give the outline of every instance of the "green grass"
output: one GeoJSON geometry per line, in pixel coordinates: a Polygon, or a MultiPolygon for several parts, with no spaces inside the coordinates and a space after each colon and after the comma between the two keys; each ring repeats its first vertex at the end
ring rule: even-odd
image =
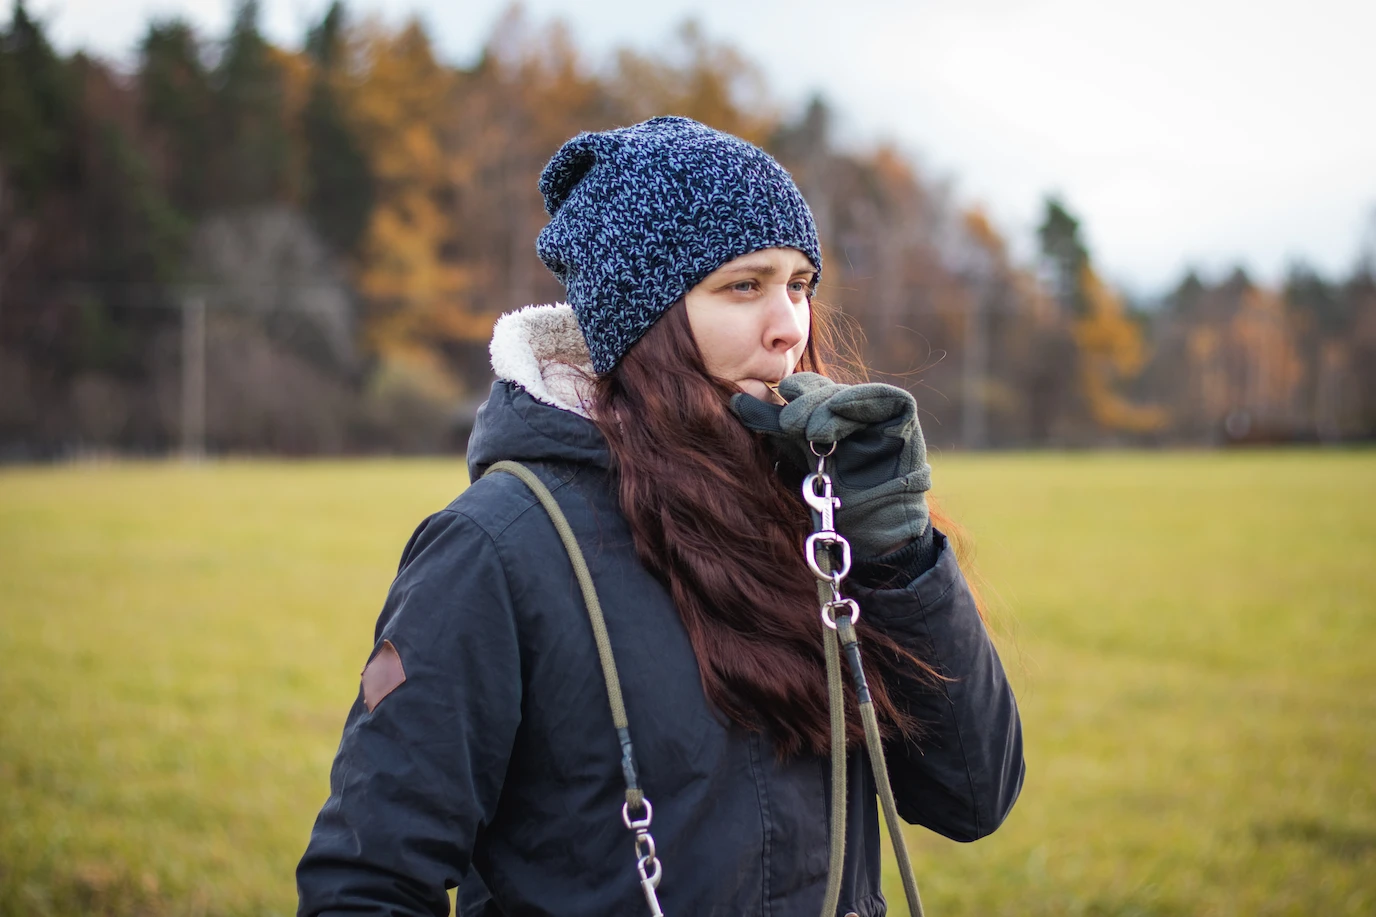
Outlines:
{"type": "MultiPolygon", "coordinates": [[[[1376,909],[1376,452],[1295,452],[1252,454],[1137,454],[934,457],[942,505],[968,528],[1025,719],[1029,781],[1009,823],[985,842],[959,846],[913,829],[910,844],[931,915],[1371,915],[1376,909]]],[[[294,908],[293,869],[326,792],[328,769],[384,593],[412,526],[465,486],[461,462],[141,464],[0,471],[0,914],[290,914],[294,908]]],[[[904,912],[896,879],[888,890],[894,914],[904,912]]]]}

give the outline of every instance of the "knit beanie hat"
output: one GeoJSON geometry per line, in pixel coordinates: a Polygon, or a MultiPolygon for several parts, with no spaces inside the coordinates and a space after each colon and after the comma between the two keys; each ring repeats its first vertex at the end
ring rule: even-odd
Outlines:
{"type": "Polygon", "coordinates": [[[607,373],[674,302],[723,264],[744,254],[772,247],[796,248],[809,258],[820,276],[822,261],[813,216],[788,172],[766,152],[750,143],[683,117],[659,117],[623,129],[582,133],[565,143],[543,170],[539,186],[552,221],[539,233],[536,249],[542,261],[562,283],[588,345],[595,373],[607,373]]]}

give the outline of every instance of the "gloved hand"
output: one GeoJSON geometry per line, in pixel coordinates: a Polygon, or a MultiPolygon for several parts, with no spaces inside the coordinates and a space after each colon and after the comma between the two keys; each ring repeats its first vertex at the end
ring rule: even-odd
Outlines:
{"type": "Polygon", "coordinates": [[[923,435],[916,417],[916,400],[902,388],[880,383],[841,385],[815,373],[796,373],[785,378],[777,388],[787,405],[774,405],[740,392],[731,398],[731,409],[749,429],[771,436],[784,454],[808,472],[815,471],[817,461],[808,443],[816,443],[823,453],[830,442],[838,445],[827,465],[840,503],[836,527],[851,543],[856,558],[874,558],[894,552],[924,534],[929,523],[925,494],[931,485],[923,435]]]}

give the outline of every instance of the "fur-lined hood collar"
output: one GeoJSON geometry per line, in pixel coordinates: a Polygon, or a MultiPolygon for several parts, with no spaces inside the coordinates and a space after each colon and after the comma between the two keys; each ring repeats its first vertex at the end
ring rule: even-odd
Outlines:
{"type": "Polygon", "coordinates": [[[588,418],[591,398],[591,384],[594,377],[590,353],[571,306],[560,303],[551,305],[532,305],[504,315],[496,322],[490,346],[492,368],[498,379],[516,383],[539,401],[588,418]]]}
{"type": "Polygon", "coordinates": [[[607,441],[588,415],[593,375],[588,351],[571,308],[563,304],[531,306],[503,316],[495,326],[491,346],[492,365],[498,379],[493,385],[488,400],[479,408],[468,447],[468,463],[473,481],[492,463],[504,459],[525,462],[575,462],[605,469],[611,467],[607,441]]]}

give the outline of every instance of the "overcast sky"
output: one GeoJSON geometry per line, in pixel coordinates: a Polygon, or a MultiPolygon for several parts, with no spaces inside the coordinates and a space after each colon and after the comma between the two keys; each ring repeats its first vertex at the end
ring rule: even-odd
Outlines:
{"type": "MultiPolygon", "coordinates": [[[[845,0],[841,2],[762,0],[526,0],[525,9],[536,22],[559,16],[571,25],[581,47],[595,54],[622,43],[648,49],[664,43],[680,21],[694,15],[712,37],[732,41],[764,69],[781,101],[795,105],[818,90],[848,117],[846,128],[860,142],[889,138],[914,155],[929,175],[951,178],[962,201],[982,202],[1024,256],[1030,253],[1042,197],[1056,190],[1083,219],[1093,254],[1108,277],[1147,297],[1173,284],[1188,264],[1214,275],[1239,262],[1262,279],[1275,280],[1290,260],[1302,257],[1329,273],[1347,272],[1376,232],[1376,5],[1372,0],[1155,0],[1150,4],[1120,0],[845,0]]],[[[83,48],[127,60],[151,16],[183,15],[213,37],[224,34],[233,0],[28,0],[64,50],[83,48]]],[[[445,57],[454,64],[471,62],[506,4],[503,0],[352,0],[349,9],[399,22],[411,11],[420,14],[445,57]]],[[[263,0],[264,26],[274,41],[295,46],[326,0],[263,0]]]]}

